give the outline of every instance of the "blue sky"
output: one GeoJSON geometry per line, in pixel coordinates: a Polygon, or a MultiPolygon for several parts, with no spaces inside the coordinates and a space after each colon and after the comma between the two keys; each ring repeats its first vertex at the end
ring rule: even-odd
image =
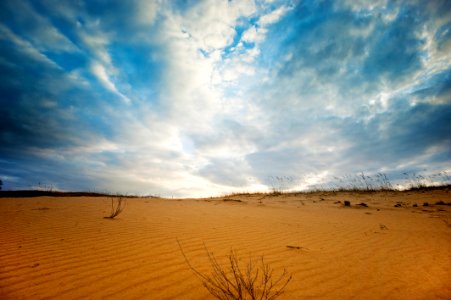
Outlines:
{"type": "Polygon", "coordinates": [[[274,187],[274,177],[290,178],[283,183],[287,189],[302,189],[329,182],[332,178],[362,172],[369,175],[384,171],[394,183],[404,171],[431,174],[441,171],[451,172],[451,7],[450,1],[255,1],[251,0],[171,1],[51,1],[2,0],[0,4],[0,174],[5,189],[37,188],[47,186],[62,190],[101,191],[183,197],[215,195],[240,191],[264,191],[274,187]]]}

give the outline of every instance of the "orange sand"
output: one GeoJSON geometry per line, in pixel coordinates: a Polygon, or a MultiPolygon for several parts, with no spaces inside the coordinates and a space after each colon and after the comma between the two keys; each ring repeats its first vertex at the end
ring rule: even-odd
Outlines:
{"type": "Polygon", "coordinates": [[[179,200],[149,199],[129,199],[123,213],[113,220],[104,219],[110,208],[110,198],[55,198],[51,197],[0,199],[0,299],[82,298],[99,299],[213,299],[193,274],[185,262],[176,240],[178,238],[192,264],[202,271],[210,270],[203,243],[221,260],[233,248],[244,259],[263,255],[273,268],[281,271],[285,266],[293,277],[281,299],[451,299],[451,207],[434,205],[423,208],[422,202],[451,201],[451,192],[441,191],[390,193],[326,193],[272,196],[259,194],[251,195],[234,195],[226,198],[179,200]],[[354,207],[346,208],[333,202],[349,199],[354,207]],[[368,204],[368,208],[353,205],[361,202],[368,204]],[[392,207],[398,201],[405,207],[392,207]],[[295,250],[286,246],[303,247],[295,250]],[[415,203],[420,204],[416,209],[411,206],[415,203]]]}

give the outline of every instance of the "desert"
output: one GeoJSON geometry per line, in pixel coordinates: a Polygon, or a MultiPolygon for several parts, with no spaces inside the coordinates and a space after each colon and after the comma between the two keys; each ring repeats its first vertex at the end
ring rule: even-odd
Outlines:
{"type": "Polygon", "coordinates": [[[0,0],[0,300],[31,299],[201,299],[240,300],[345,299],[422,300],[451,299],[451,0],[383,0],[80,0],[72,1],[0,0]]]}
{"type": "Polygon", "coordinates": [[[173,199],[133,197],[124,199],[126,204],[122,212],[114,218],[107,220],[114,197],[107,196],[95,197],[68,196],[10,197],[0,199],[0,298],[5,299],[214,299],[187,263],[181,250],[194,268],[201,273],[211,277],[212,266],[207,253],[212,254],[221,266],[227,265],[227,257],[232,249],[242,265],[250,259],[263,257],[276,276],[285,270],[292,277],[278,299],[450,299],[451,259],[449,253],[451,246],[450,190],[446,188],[400,191],[352,191],[297,193],[246,193],[199,199],[173,199]],[[344,205],[344,201],[349,201],[350,207],[344,205]]]}

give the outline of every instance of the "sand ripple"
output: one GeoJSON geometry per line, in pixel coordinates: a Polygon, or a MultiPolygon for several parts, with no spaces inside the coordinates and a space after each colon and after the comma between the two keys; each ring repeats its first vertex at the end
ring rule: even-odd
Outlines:
{"type": "MultiPolygon", "coordinates": [[[[233,247],[243,259],[262,256],[276,269],[287,268],[294,277],[281,299],[451,299],[450,227],[442,220],[449,217],[449,211],[442,211],[437,215],[419,210],[382,208],[348,209],[333,204],[333,200],[313,203],[311,197],[303,199],[302,206],[297,198],[289,197],[273,199],[266,197],[261,204],[259,196],[239,196],[243,202],[215,200],[188,200],[130,199],[124,212],[115,220],[102,219],[109,207],[108,198],[56,198],[0,199],[0,299],[41,299],[48,298],[71,299],[98,299],[102,298],[127,299],[212,299],[186,265],[177,243],[178,238],[192,264],[202,271],[208,272],[209,268],[205,245],[221,262],[233,247]]],[[[376,199],[380,204],[384,199],[376,199]]]]}

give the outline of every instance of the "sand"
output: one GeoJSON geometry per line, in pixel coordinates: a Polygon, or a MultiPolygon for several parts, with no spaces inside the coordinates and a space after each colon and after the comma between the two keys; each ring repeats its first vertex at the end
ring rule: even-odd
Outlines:
{"type": "Polygon", "coordinates": [[[177,243],[178,239],[192,265],[203,272],[208,272],[209,264],[204,245],[222,262],[232,248],[243,259],[262,256],[278,272],[285,268],[294,276],[280,299],[451,299],[451,206],[436,205],[422,206],[425,201],[433,204],[438,201],[451,202],[451,191],[441,190],[424,192],[332,193],[269,195],[233,195],[223,198],[175,200],[171,199],[141,198],[128,199],[126,208],[115,220],[104,219],[110,208],[110,199],[106,197],[66,197],[0,198],[0,299],[103,299],[213,299],[187,265],[177,243]],[[336,201],[350,200],[352,205],[349,209],[336,201]],[[362,202],[369,207],[356,206],[362,202]]]}

